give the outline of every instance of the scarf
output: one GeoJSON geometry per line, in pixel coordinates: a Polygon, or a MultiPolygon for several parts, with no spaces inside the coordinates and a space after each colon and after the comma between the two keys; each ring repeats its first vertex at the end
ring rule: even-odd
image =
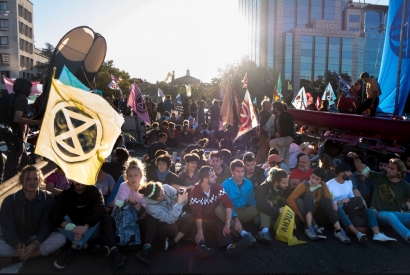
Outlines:
{"type": "Polygon", "coordinates": [[[321,184],[320,183],[315,186],[310,186],[310,191],[313,192],[315,191],[313,190],[317,190],[316,189],[321,187],[321,184]]]}
{"type": "Polygon", "coordinates": [[[160,172],[157,168],[157,174],[159,181],[162,181],[160,182],[164,181],[169,172],[170,172],[168,168],[165,172],[160,172]]]}

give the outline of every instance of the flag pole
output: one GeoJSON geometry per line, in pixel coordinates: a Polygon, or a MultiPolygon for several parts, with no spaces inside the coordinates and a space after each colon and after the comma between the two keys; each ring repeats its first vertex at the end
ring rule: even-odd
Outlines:
{"type": "Polygon", "coordinates": [[[53,67],[52,79],[55,79],[56,67],[53,67]]]}
{"type": "Polygon", "coordinates": [[[401,70],[402,64],[402,60],[403,40],[403,33],[405,22],[406,8],[407,4],[407,0],[403,0],[401,28],[400,33],[400,45],[398,63],[398,72],[396,88],[395,107],[394,113],[394,117],[396,117],[398,114],[398,101],[400,86],[401,70]]]}

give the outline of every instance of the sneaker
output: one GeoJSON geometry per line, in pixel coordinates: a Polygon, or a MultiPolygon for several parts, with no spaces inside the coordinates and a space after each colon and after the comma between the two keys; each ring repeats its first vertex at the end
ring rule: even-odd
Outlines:
{"type": "Polygon", "coordinates": [[[195,249],[196,252],[199,257],[204,258],[210,258],[215,255],[213,249],[209,248],[204,245],[197,245],[195,249]]]}
{"type": "Polygon", "coordinates": [[[150,258],[150,250],[148,249],[143,249],[136,253],[137,259],[141,261],[144,265],[150,266],[151,263],[150,258]]]}
{"type": "Polygon", "coordinates": [[[339,232],[334,231],[334,237],[340,240],[342,243],[346,244],[350,244],[351,242],[351,241],[346,235],[345,231],[342,229],[341,228],[339,232]]]}
{"type": "Polygon", "coordinates": [[[164,243],[164,250],[166,250],[170,249],[174,246],[175,246],[176,243],[175,240],[171,238],[172,239],[166,238],[166,239],[164,243]]]}
{"type": "Polygon", "coordinates": [[[364,234],[360,232],[358,232],[357,237],[360,243],[365,243],[367,240],[367,238],[366,234],[364,234]]]}
{"type": "Polygon", "coordinates": [[[0,268],[2,268],[12,264],[13,262],[12,258],[10,257],[0,257],[0,268]]]}
{"type": "Polygon", "coordinates": [[[124,264],[124,258],[123,254],[119,252],[118,248],[113,248],[115,249],[112,249],[110,254],[111,254],[113,265],[114,270],[115,270],[124,264]]]}
{"type": "Polygon", "coordinates": [[[272,241],[271,236],[269,232],[265,232],[259,231],[257,235],[254,237],[258,240],[264,244],[270,245],[272,241]]]}
{"type": "Polygon", "coordinates": [[[305,232],[305,234],[308,238],[309,239],[314,241],[319,240],[319,238],[316,233],[313,227],[314,226],[307,226],[305,229],[304,234],[305,232]]]}
{"type": "Polygon", "coordinates": [[[100,257],[106,257],[110,255],[110,250],[108,246],[102,246],[96,245],[92,250],[92,255],[100,257]]]}
{"type": "Polygon", "coordinates": [[[375,235],[374,234],[373,241],[376,242],[383,243],[387,243],[396,242],[397,240],[393,238],[387,237],[384,233],[380,233],[375,235]]]}
{"type": "Polygon", "coordinates": [[[256,240],[250,232],[248,232],[244,237],[243,239],[247,240],[249,248],[250,247],[251,247],[255,245],[256,244],[256,240]]]}
{"type": "MultiPolygon", "coordinates": [[[[230,247],[226,249],[225,254],[228,257],[233,257],[238,256],[241,251],[245,249],[248,245],[248,241],[244,238],[241,239],[241,240],[236,243],[232,244],[230,247]]],[[[256,243],[256,240],[255,241],[256,243]]]]}
{"type": "Polygon", "coordinates": [[[319,227],[316,223],[313,227],[317,235],[323,235],[324,227],[319,227]]]}
{"type": "Polygon", "coordinates": [[[75,250],[71,247],[70,247],[61,254],[54,263],[54,265],[57,269],[61,269],[60,270],[65,268],[75,250]]]}

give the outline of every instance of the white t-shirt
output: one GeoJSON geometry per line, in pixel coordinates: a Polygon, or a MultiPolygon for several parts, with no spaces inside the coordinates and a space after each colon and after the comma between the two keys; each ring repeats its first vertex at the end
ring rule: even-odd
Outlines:
{"type": "Polygon", "coordinates": [[[354,197],[353,190],[353,185],[351,180],[346,181],[342,184],[338,183],[335,179],[330,179],[326,184],[332,197],[334,202],[340,201],[341,200],[345,198],[350,198],[354,197]]]}
{"type": "Polygon", "coordinates": [[[297,166],[297,155],[303,151],[300,148],[300,146],[294,143],[292,143],[289,148],[289,165],[291,169],[296,168],[297,166]]]}

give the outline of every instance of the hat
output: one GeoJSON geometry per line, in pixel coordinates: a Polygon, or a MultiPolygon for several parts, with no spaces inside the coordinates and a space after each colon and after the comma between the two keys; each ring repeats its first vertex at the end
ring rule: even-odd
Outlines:
{"type": "Polygon", "coordinates": [[[342,161],[341,160],[336,158],[337,159],[333,159],[332,164],[333,167],[335,167],[342,163],[342,161]]]}
{"type": "Polygon", "coordinates": [[[335,168],[335,173],[336,175],[343,172],[350,171],[351,171],[351,167],[347,164],[345,163],[342,163],[338,164],[335,168]]]}
{"type": "Polygon", "coordinates": [[[276,163],[283,161],[283,158],[282,158],[276,154],[273,154],[269,156],[268,159],[268,163],[274,162],[278,162],[276,163]]]}

